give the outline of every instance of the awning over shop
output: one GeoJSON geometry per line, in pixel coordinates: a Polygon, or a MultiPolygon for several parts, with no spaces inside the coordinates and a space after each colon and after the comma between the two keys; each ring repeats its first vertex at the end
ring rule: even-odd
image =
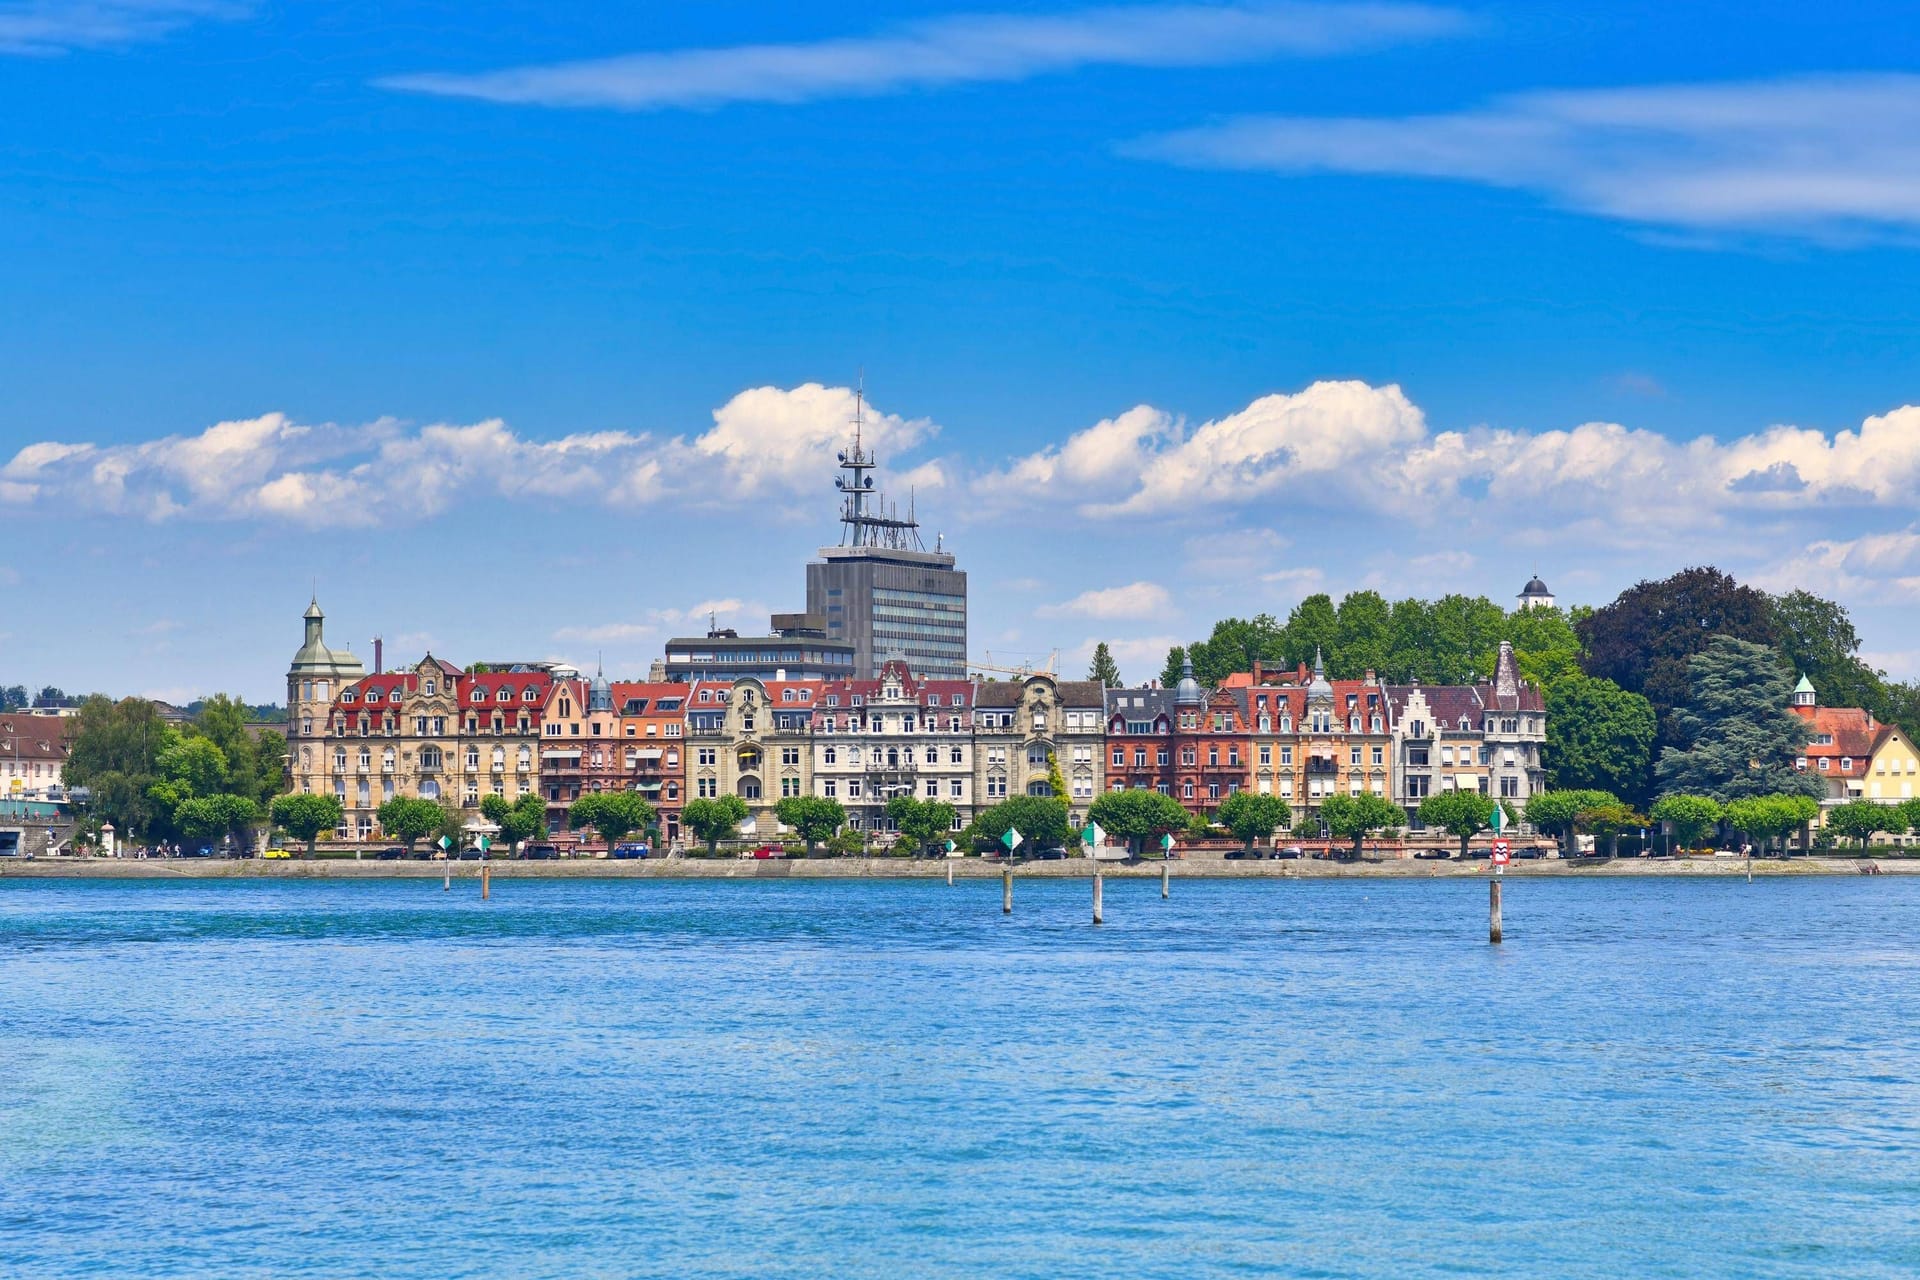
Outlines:
{"type": "Polygon", "coordinates": [[[557,750],[542,752],[542,760],[560,763],[579,761],[582,753],[578,750],[557,750]]]}

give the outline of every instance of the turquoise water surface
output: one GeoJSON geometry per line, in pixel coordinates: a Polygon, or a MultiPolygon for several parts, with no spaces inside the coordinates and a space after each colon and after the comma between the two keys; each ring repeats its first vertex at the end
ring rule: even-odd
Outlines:
{"type": "Polygon", "coordinates": [[[1103,1276],[1912,1276],[1920,1273],[1920,879],[1880,879],[1519,881],[1506,886],[1507,944],[1486,945],[1486,888],[1478,882],[1238,881],[1108,882],[1106,926],[1089,925],[1087,882],[1020,882],[1014,916],[1001,917],[998,882],[497,881],[489,904],[468,883],[0,881],[0,1276],[1103,1276]]]}

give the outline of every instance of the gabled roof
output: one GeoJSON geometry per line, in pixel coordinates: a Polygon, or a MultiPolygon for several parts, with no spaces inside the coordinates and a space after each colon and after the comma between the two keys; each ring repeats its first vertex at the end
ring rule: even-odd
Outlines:
{"type": "Polygon", "coordinates": [[[1800,754],[1810,757],[1852,757],[1865,759],[1871,756],[1879,726],[1870,713],[1861,708],[1803,707],[1790,708],[1808,722],[1813,735],[1800,754]],[[1816,740],[1823,735],[1831,736],[1832,742],[1823,744],[1816,740]]]}

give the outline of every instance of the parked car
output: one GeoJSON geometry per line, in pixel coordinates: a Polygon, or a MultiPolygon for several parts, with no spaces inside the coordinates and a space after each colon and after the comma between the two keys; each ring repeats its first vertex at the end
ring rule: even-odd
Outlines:
{"type": "Polygon", "coordinates": [[[1419,860],[1447,860],[1451,858],[1450,851],[1444,848],[1423,848],[1415,851],[1413,857],[1419,860]]]}
{"type": "Polygon", "coordinates": [[[650,857],[650,846],[644,842],[620,843],[613,847],[609,854],[610,858],[618,860],[631,859],[644,859],[650,857]]]}
{"type": "Polygon", "coordinates": [[[522,857],[527,859],[542,860],[554,860],[559,858],[558,848],[552,844],[529,844],[523,850],[522,857]]]}
{"type": "Polygon", "coordinates": [[[1030,854],[1031,859],[1044,861],[1065,860],[1069,855],[1064,847],[1056,845],[1040,848],[1030,854]]]}
{"type": "MultiPolygon", "coordinates": [[[[290,850],[283,848],[269,848],[261,856],[267,859],[289,859],[293,856],[290,850]]],[[[144,852],[136,856],[147,856],[144,852]]]]}
{"type": "Polygon", "coordinates": [[[407,857],[407,851],[404,846],[395,845],[382,848],[376,852],[375,857],[379,860],[397,860],[407,857]]]}
{"type": "Polygon", "coordinates": [[[784,858],[787,854],[782,846],[769,844],[755,847],[751,852],[750,856],[755,859],[767,859],[784,858]]]}

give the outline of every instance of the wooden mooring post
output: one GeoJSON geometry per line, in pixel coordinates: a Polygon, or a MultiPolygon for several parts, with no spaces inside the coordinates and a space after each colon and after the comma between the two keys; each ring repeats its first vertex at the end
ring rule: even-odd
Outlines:
{"type": "Polygon", "coordinates": [[[1163,900],[1170,898],[1170,863],[1163,863],[1162,876],[1162,883],[1161,887],[1163,900]]]}
{"type": "Polygon", "coordinates": [[[484,901],[490,899],[490,868],[483,863],[480,874],[481,886],[481,896],[484,901]]]}
{"type": "Polygon", "coordinates": [[[954,875],[953,862],[949,860],[946,867],[946,882],[950,888],[954,883],[954,875]]]}
{"type": "Polygon", "coordinates": [[[451,859],[449,859],[444,868],[444,872],[443,891],[450,891],[451,885],[451,859]]]}
{"type": "Polygon", "coordinates": [[[1003,869],[1003,914],[1011,914],[1013,907],[1013,879],[1010,867],[1003,869]]]}
{"type": "Polygon", "coordinates": [[[1489,879],[1490,894],[1489,901],[1489,944],[1498,944],[1502,942],[1503,931],[1502,920],[1502,885],[1499,879],[1489,879]]]}
{"type": "Polygon", "coordinates": [[[1097,870],[1093,874],[1093,924],[1098,925],[1103,924],[1103,874],[1097,870]]]}

